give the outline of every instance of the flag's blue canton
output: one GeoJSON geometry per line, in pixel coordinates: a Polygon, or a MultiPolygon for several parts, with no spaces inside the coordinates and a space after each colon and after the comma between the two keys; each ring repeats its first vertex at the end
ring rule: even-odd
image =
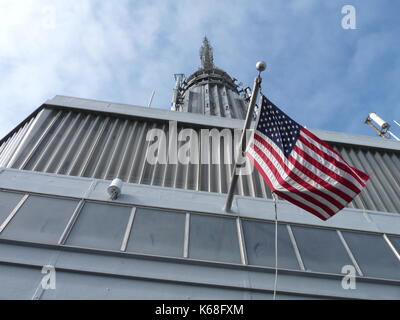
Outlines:
{"type": "Polygon", "coordinates": [[[263,97],[257,129],[270,139],[282,150],[286,157],[290,154],[297,141],[300,134],[301,126],[283,112],[265,97],[263,97]]]}

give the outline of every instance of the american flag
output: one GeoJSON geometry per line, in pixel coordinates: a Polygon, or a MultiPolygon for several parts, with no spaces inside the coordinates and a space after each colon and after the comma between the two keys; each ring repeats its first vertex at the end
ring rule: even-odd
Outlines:
{"type": "Polygon", "coordinates": [[[359,194],[367,183],[369,176],[358,169],[349,165],[332,147],[322,141],[308,130],[289,117],[266,98],[262,95],[262,102],[253,138],[245,154],[253,161],[255,166],[275,194],[311,213],[323,220],[327,220],[343,208],[359,194]]]}

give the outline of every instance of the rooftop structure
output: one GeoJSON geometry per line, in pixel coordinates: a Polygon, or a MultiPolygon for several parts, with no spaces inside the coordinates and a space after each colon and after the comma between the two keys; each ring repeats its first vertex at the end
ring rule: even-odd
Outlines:
{"type": "Polygon", "coordinates": [[[213,50],[207,38],[204,39],[200,52],[201,68],[186,79],[181,78],[184,75],[179,75],[176,88],[176,93],[173,99],[173,110],[184,112],[195,113],[237,119],[245,119],[247,108],[246,100],[248,97],[248,91],[241,90],[237,80],[228,75],[225,71],[215,67],[214,63],[213,50]]]}
{"type": "MultiPolygon", "coordinates": [[[[218,145],[210,144],[209,149],[199,148],[197,157],[206,152],[218,159],[220,163],[151,164],[146,160],[151,148],[148,136],[151,129],[159,129],[171,140],[170,120],[177,121],[177,134],[188,128],[199,134],[204,128],[233,131],[242,128],[247,105],[246,94],[226,72],[216,68],[210,43],[206,38],[200,51],[202,68],[186,79],[179,74],[174,92],[173,111],[63,96],[57,96],[47,101],[0,141],[0,299],[16,298],[21,299],[271,299],[274,285],[274,214],[270,191],[258,173],[240,177],[232,213],[222,212],[232,166],[223,162],[224,153],[218,145]],[[57,273],[56,289],[46,289],[41,286],[43,266],[54,266],[57,273]],[[124,180],[121,195],[115,200],[110,199],[106,189],[115,177],[124,180]]],[[[400,299],[400,144],[390,140],[318,130],[311,131],[332,145],[346,160],[369,174],[371,179],[366,188],[348,207],[325,223],[285,201],[279,201],[279,260],[278,299],[400,299]],[[343,266],[353,266],[356,273],[356,289],[346,289],[342,286],[343,266]]]]}

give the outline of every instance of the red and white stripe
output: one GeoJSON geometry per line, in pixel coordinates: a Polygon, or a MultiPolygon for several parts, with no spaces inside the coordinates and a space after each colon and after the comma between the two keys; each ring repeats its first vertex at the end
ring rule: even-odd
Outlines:
{"type": "Polygon", "coordinates": [[[247,152],[247,156],[250,158],[273,192],[282,198],[298,206],[324,220],[328,219],[342,209],[358,195],[365,186],[369,178],[365,173],[351,166],[331,147],[306,129],[302,128],[298,139],[290,155],[286,157],[280,148],[270,139],[257,129],[254,134],[254,138],[247,152]]]}

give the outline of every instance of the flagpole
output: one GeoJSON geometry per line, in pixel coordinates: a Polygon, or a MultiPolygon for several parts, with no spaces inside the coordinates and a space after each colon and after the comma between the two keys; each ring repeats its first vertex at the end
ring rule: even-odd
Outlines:
{"type": "MultiPolygon", "coordinates": [[[[250,100],[247,114],[243,130],[239,147],[239,150],[242,156],[243,156],[247,146],[246,143],[246,132],[250,127],[252,118],[254,111],[256,101],[262,80],[260,76],[262,72],[266,69],[266,62],[260,61],[256,63],[256,68],[259,72],[258,76],[255,78],[252,93],[250,100]]],[[[238,179],[237,171],[241,166],[239,163],[239,152],[236,157],[231,177],[231,180],[224,209],[225,213],[231,211],[234,194],[238,179]]]]}
{"type": "Polygon", "coordinates": [[[278,196],[274,193],[272,193],[273,198],[274,202],[275,220],[275,246],[275,276],[274,283],[273,300],[276,300],[277,289],[278,273],[278,211],[277,206],[278,196]]]}

